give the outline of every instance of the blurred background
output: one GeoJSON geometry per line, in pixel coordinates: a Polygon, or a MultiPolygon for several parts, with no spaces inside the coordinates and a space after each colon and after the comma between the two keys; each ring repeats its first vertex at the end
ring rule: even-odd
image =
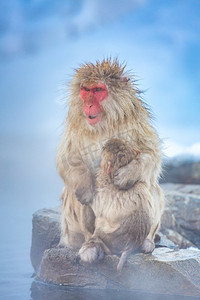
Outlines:
{"type": "Polygon", "coordinates": [[[73,75],[74,71],[81,63],[109,57],[118,57],[120,62],[127,62],[127,70],[132,70],[138,82],[139,88],[145,91],[143,98],[151,107],[155,117],[155,126],[164,143],[164,151],[167,156],[188,155],[195,159],[200,157],[200,101],[199,97],[200,69],[200,2],[196,0],[92,0],[20,0],[6,1],[0,0],[0,108],[1,112],[0,143],[1,214],[0,223],[1,228],[0,261],[0,299],[28,299],[32,270],[29,258],[29,252],[31,240],[31,224],[32,214],[35,210],[45,207],[53,207],[59,204],[59,196],[62,187],[62,183],[56,171],[55,162],[56,150],[62,130],[62,123],[66,114],[65,100],[68,83],[73,75]]]}

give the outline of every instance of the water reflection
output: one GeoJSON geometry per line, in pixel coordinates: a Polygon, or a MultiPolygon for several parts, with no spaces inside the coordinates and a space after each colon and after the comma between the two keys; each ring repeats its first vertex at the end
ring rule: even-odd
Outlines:
{"type": "Polygon", "coordinates": [[[90,300],[88,299],[97,300],[101,299],[108,300],[120,300],[124,299],[129,300],[161,300],[159,299],[166,300],[194,300],[198,298],[192,297],[173,295],[164,295],[156,294],[142,293],[137,291],[131,292],[132,291],[106,290],[93,289],[79,288],[71,288],[60,286],[50,285],[35,281],[33,281],[31,288],[31,299],[34,300],[90,300]]]}

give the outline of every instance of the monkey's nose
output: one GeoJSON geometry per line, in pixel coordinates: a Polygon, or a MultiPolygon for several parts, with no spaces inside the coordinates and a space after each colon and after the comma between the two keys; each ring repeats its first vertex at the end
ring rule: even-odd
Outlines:
{"type": "Polygon", "coordinates": [[[86,105],[89,109],[90,108],[94,105],[90,103],[86,103],[86,105]]]}

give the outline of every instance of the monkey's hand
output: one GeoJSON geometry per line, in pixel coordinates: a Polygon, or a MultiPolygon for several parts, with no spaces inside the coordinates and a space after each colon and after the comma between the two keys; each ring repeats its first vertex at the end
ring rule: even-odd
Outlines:
{"type": "Polygon", "coordinates": [[[75,191],[75,194],[78,201],[83,204],[87,205],[91,203],[92,203],[93,197],[93,186],[91,185],[85,185],[87,186],[80,185],[80,187],[79,185],[75,191]]]}
{"type": "Polygon", "coordinates": [[[134,160],[125,166],[120,168],[115,172],[114,177],[114,184],[118,189],[127,190],[131,188],[138,179],[139,177],[138,171],[139,171],[138,161],[136,160],[134,160]]]}
{"type": "Polygon", "coordinates": [[[76,176],[74,187],[76,197],[79,202],[83,204],[87,205],[91,203],[93,199],[93,182],[92,175],[89,170],[88,170],[84,168],[81,173],[75,174],[76,176]]]}

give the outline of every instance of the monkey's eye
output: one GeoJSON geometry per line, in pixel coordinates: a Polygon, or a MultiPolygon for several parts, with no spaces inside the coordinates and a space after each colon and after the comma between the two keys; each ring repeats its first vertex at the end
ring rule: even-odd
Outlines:
{"type": "Polygon", "coordinates": [[[98,87],[94,89],[96,93],[97,92],[101,92],[103,89],[100,87],[98,87]]]}
{"type": "Polygon", "coordinates": [[[90,89],[84,86],[83,86],[80,88],[88,92],[90,91],[90,89]]]}

